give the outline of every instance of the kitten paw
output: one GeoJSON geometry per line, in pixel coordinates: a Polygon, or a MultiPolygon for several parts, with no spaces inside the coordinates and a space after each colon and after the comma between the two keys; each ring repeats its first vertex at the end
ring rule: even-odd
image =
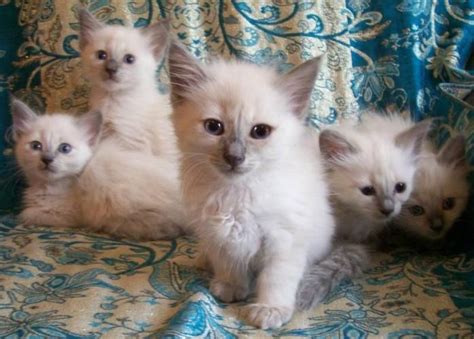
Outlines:
{"type": "Polygon", "coordinates": [[[248,288],[244,287],[236,286],[232,284],[215,279],[211,281],[210,290],[213,295],[224,302],[229,303],[235,301],[239,301],[245,299],[249,294],[248,288]]]}
{"type": "Polygon", "coordinates": [[[246,307],[247,319],[250,324],[259,328],[266,329],[275,329],[280,327],[291,319],[293,311],[290,307],[280,307],[272,306],[264,304],[251,304],[246,307]]]}

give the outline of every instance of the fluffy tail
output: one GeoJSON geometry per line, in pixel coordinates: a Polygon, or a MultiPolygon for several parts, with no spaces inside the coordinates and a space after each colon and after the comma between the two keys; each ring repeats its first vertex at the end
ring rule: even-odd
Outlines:
{"type": "Polygon", "coordinates": [[[364,269],[368,268],[370,260],[368,248],[364,245],[352,243],[338,243],[333,249],[326,258],[308,267],[299,286],[296,299],[296,306],[298,310],[308,310],[321,302],[329,293],[334,288],[345,278],[350,278],[362,275],[364,269]]]}

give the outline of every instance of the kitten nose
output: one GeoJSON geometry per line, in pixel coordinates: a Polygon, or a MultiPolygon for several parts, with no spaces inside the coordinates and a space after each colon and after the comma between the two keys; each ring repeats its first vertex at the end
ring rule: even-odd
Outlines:
{"type": "Polygon", "coordinates": [[[430,227],[433,231],[438,232],[442,231],[443,227],[444,227],[443,222],[441,219],[437,218],[431,222],[430,227]]]}
{"type": "Polygon", "coordinates": [[[118,63],[114,60],[112,59],[106,62],[105,69],[107,73],[111,76],[117,73],[118,67],[118,63]]]}
{"type": "Polygon", "coordinates": [[[382,204],[381,202],[380,211],[383,215],[388,216],[394,211],[394,203],[392,199],[388,198],[384,198],[382,204]]]}
{"type": "Polygon", "coordinates": [[[47,166],[53,162],[54,158],[51,156],[42,156],[41,159],[42,162],[47,166]]]}
{"type": "Polygon", "coordinates": [[[224,153],[223,157],[226,162],[227,163],[233,168],[237,167],[238,166],[244,162],[245,158],[245,156],[243,155],[233,155],[228,153],[224,153]]]}

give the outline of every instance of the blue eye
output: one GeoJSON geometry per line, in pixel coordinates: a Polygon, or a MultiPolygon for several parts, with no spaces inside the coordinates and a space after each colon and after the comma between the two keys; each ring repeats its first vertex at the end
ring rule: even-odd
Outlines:
{"type": "Polygon", "coordinates": [[[34,140],[36,141],[32,141],[30,144],[31,149],[36,151],[40,151],[42,150],[42,146],[41,142],[34,140]]]}
{"type": "Polygon", "coordinates": [[[107,58],[107,53],[105,51],[101,50],[100,49],[97,53],[97,58],[100,60],[106,60],[107,58]]]}
{"type": "Polygon", "coordinates": [[[131,54],[126,54],[124,57],[124,62],[128,64],[133,64],[135,61],[135,56],[131,54]]]}
{"type": "Polygon", "coordinates": [[[71,144],[63,143],[59,145],[58,150],[61,153],[66,154],[71,152],[72,148],[71,144]]]}

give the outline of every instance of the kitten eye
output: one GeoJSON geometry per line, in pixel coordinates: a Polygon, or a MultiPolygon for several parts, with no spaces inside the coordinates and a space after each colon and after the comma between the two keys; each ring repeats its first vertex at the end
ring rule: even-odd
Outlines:
{"type": "Polygon", "coordinates": [[[422,206],[418,205],[414,205],[409,207],[409,212],[414,216],[420,216],[424,214],[425,212],[424,208],[422,206]]]}
{"type": "Polygon", "coordinates": [[[126,54],[123,59],[125,63],[129,64],[133,64],[135,61],[135,56],[131,54],[126,54]]]}
{"type": "Polygon", "coordinates": [[[398,193],[403,193],[406,189],[406,184],[402,182],[400,182],[395,185],[395,191],[398,193]]]}
{"type": "Polygon", "coordinates": [[[219,120],[213,119],[206,119],[204,122],[204,126],[207,132],[213,135],[217,135],[215,136],[222,135],[224,132],[224,125],[219,120]]]}
{"type": "Polygon", "coordinates": [[[63,143],[59,145],[58,150],[61,153],[66,154],[71,152],[72,148],[73,147],[69,144],[67,143],[63,143]]]}
{"type": "Polygon", "coordinates": [[[31,149],[37,151],[38,151],[42,150],[42,146],[41,142],[37,141],[32,141],[30,144],[31,149]]]}
{"type": "Polygon", "coordinates": [[[376,193],[375,188],[372,186],[367,186],[360,188],[361,193],[367,196],[375,195],[376,193]]]}
{"type": "Polygon", "coordinates": [[[259,124],[254,126],[253,127],[251,131],[250,136],[255,139],[264,139],[268,137],[271,133],[273,128],[268,125],[264,124],[259,124]]]}
{"type": "Polygon", "coordinates": [[[100,60],[106,60],[107,58],[107,53],[105,51],[101,50],[100,49],[97,53],[97,58],[100,60]]]}
{"type": "Polygon", "coordinates": [[[450,210],[454,208],[455,206],[455,198],[451,197],[450,197],[443,199],[442,206],[443,210],[450,210]]]}

